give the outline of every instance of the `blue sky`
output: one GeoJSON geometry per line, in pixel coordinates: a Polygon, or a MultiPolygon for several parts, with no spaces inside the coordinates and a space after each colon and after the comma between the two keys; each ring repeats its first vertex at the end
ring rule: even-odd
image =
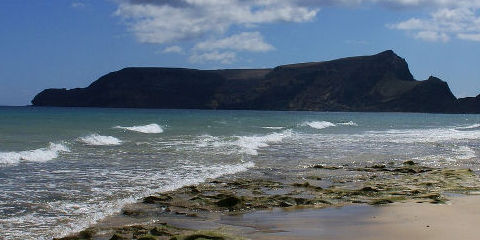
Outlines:
{"type": "Polygon", "coordinates": [[[201,69],[270,67],[290,63],[327,60],[354,55],[368,55],[390,49],[406,59],[415,78],[421,80],[433,75],[447,81],[456,97],[475,96],[480,93],[480,1],[450,0],[260,0],[57,0],[46,1],[26,0],[1,0],[0,8],[0,105],[27,105],[36,93],[46,88],[66,88],[85,87],[102,75],[129,66],[187,67],[201,69]]]}

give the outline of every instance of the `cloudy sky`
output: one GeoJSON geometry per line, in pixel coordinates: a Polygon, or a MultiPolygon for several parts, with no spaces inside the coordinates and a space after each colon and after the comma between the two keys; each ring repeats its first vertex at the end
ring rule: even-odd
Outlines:
{"type": "Polygon", "coordinates": [[[327,60],[354,55],[368,55],[390,49],[408,60],[413,75],[420,80],[434,75],[448,82],[454,93],[460,97],[480,94],[480,0],[249,0],[51,0],[47,1],[27,0],[1,0],[0,8],[0,105],[27,105],[36,93],[45,88],[64,88],[85,87],[103,74],[129,66],[189,67],[202,69],[271,67],[289,63],[327,60]]]}

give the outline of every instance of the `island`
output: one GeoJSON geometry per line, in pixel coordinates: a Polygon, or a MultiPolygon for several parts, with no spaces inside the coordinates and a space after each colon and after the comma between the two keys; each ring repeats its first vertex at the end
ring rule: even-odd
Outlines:
{"type": "Polygon", "coordinates": [[[415,80],[410,71],[407,62],[391,50],[389,50],[370,56],[361,56],[344,58],[330,61],[303,63],[279,66],[271,69],[237,69],[203,70],[179,68],[139,67],[131,67],[106,74],[85,88],[65,89],[47,89],[36,95],[32,101],[33,106],[84,107],[184,109],[268,110],[362,112],[414,112],[437,113],[480,113],[480,97],[456,98],[452,93],[447,83],[433,76],[423,81],[415,80]]]}

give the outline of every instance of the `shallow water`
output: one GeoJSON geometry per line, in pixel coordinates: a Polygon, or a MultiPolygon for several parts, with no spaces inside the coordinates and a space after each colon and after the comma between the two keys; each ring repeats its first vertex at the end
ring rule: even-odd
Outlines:
{"type": "Polygon", "coordinates": [[[479,171],[480,115],[454,115],[387,113],[334,113],[234,111],[111,109],[6,107],[0,109],[0,231],[4,239],[47,239],[77,231],[119,210],[125,204],[133,202],[155,192],[165,191],[224,175],[233,174],[255,168],[283,172],[294,171],[313,164],[354,165],[412,160],[431,166],[449,166],[468,167],[479,171]]]}

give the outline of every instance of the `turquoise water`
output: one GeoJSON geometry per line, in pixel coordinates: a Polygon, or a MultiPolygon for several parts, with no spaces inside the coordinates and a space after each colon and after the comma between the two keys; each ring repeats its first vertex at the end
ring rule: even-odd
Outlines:
{"type": "Polygon", "coordinates": [[[468,167],[479,171],[480,135],[480,115],[458,115],[383,113],[335,113],[235,111],[164,110],[65,108],[4,107],[0,109],[0,234],[2,239],[47,239],[77,231],[107,216],[118,212],[124,204],[134,202],[152,193],[171,190],[185,185],[198,183],[207,179],[257,169],[282,173],[292,172],[313,164],[340,164],[360,165],[397,161],[414,160],[430,166],[449,166],[468,167]]]}

